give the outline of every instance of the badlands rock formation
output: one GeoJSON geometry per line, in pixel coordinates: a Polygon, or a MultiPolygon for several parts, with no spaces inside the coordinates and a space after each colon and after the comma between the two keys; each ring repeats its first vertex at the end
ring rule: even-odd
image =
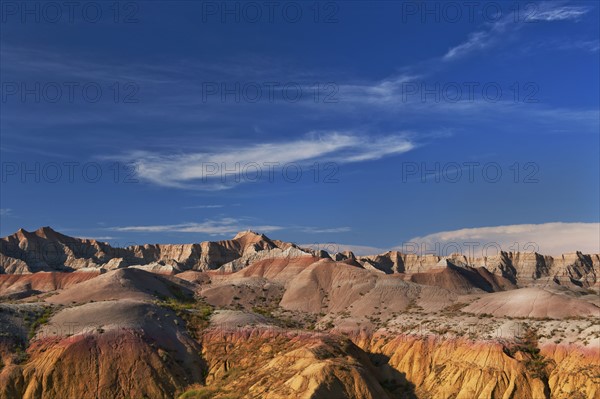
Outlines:
{"type": "Polygon", "coordinates": [[[0,239],[0,273],[13,274],[23,274],[44,271],[98,270],[103,271],[134,265],[148,265],[155,270],[160,270],[160,266],[165,266],[167,271],[198,270],[209,270],[221,268],[228,271],[239,270],[254,261],[270,257],[284,257],[305,255],[313,252],[307,250],[303,250],[292,244],[270,239],[263,235],[248,231],[239,233],[233,239],[215,242],[203,242],[196,244],[151,244],[130,246],[125,248],[114,248],[106,243],[88,239],[82,239],[66,236],[55,231],[49,227],[43,227],[32,233],[21,229],[14,234],[0,239]]]}
{"type": "Polygon", "coordinates": [[[378,255],[356,257],[350,252],[334,254],[299,247],[294,244],[270,239],[264,235],[249,231],[239,233],[233,239],[214,242],[207,241],[196,244],[150,244],[116,248],[102,242],[65,236],[48,227],[43,227],[32,233],[21,229],[14,234],[0,239],[0,274],[24,274],[42,271],[104,271],[131,266],[159,273],[175,273],[187,270],[220,270],[224,272],[238,271],[262,259],[315,256],[358,265],[366,269],[392,274],[414,275],[413,280],[425,284],[429,281],[439,284],[462,284],[458,279],[479,280],[476,288],[488,292],[535,284],[554,284],[571,286],[600,288],[600,255],[575,252],[554,257],[534,253],[502,252],[496,256],[479,258],[469,258],[463,255],[440,256],[407,254],[393,251],[378,255]],[[445,274],[437,275],[441,270],[445,270],[445,274]]]}
{"type": "Polygon", "coordinates": [[[92,303],[59,311],[46,326],[40,329],[27,350],[28,361],[21,364],[15,364],[14,359],[7,358],[5,367],[0,373],[0,397],[31,398],[143,397],[162,398],[170,397],[177,388],[195,381],[200,381],[204,366],[199,344],[178,327],[178,323],[184,323],[171,311],[152,304],[127,300],[92,303]]]}
{"type": "Polygon", "coordinates": [[[243,232],[230,240],[183,245],[150,245],[114,248],[105,243],[65,236],[47,227],[31,233],[22,230],[0,241],[0,399],[36,398],[304,398],[308,399],[351,398],[377,399],[394,398],[600,398],[600,300],[598,293],[599,256],[574,253],[556,257],[519,253],[503,253],[487,258],[421,256],[392,252],[360,258],[349,252],[333,254],[308,250],[251,232],[243,232]]]}
{"type": "Polygon", "coordinates": [[[482,268],[511,282],[523,285],[535,283],[548,283],[552,281],[557,284],[568,285],[574,285],[584,287],[598,286],[600,275],[600,254],[587,255],[577,252],[562,255],[558,257],[546,256],[536,253],[502,252],[496,256],[468,258],[459,254],[443,257],[432,255],[419,256],[414,254],[404,254],[395,251],[391,251],[384,254],[355,258],[353,254],[347,255],[338,254],[337,259],[356,259],[363,267],[375,269],[387,273],[405,273],[410,274],[430,272],[444,266],[448,263],[457,266],[470,266],[474,268],[482,268]],[[440,265],[441,261],[445,265],[440,265]]]}

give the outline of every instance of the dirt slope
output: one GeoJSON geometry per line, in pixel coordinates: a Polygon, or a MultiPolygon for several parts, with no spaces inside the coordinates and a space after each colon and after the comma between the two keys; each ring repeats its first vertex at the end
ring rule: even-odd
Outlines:
{"type": "Polygon", "coordinates": [[[486,313],[498,316],[552,318],[558,318],[588,316],[600,317],[600,301],[595,304],[581,298],[565,292],[537,287],[531,287],[511,291],[488,294],[477,300],[462,310],[478,314],[486,313]]]}

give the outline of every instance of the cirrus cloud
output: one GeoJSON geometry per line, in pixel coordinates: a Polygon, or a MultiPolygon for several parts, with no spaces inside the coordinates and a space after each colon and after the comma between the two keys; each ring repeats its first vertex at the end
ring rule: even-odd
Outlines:
{"type": "Polygon", "coordinates": [[[243,145],[216,150],[178,154],[135,152],[124,157],[135,165],[136,173],[139,178],[161,186],[177,188],[220,190],[230,188],[241,182],[254,180],[259,175],[264,177],[285,165],[294,164],[298,167],[308,166],[315,162],[331,162],[339,164],[370,161],[407,152],[415,148],[416,144],[408,138],[408,133],[374,137],[343,132],[330,132],[322,134],[313,132],[306,137],[297,140],[243,145]],[[253,176],[248,178],[247,172],[253,176]]]}
{"type": "Polygon", "coordinates": [[[220,235],[231,234],[247,230],[254,230],[264,232],[270,232],[283,229],[283,227],[271,225],[251,225],[235,218],[224,218],[216,220],[206,220],[203,222],[191,222],[175,224],[161,225],[143,225],[133,226],[113,227],[109,230],[124,232],[145,233],[162,233],[166,232],[175,233],[201,233],[215,235],[220,235]]]}

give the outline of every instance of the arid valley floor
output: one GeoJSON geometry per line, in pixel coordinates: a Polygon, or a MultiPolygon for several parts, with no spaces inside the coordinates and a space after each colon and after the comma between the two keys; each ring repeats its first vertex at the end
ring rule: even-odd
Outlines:
{"type": "Polygon", "coordinates": [[[600,255],[575,252],[554,257],[533,253],[503,253],[487,258],[420,256],[395,252],[360,257],[348,252],[331,254],[275,240],[247,230],[230,240],[182,245],[149,245],[118,248],[94,240],[71,238],[46,227],[30,232],[22,230],[0,240],[0,398],[259,398],[370,399],[399,398],[570,398],[600,398],[600,255]]]}

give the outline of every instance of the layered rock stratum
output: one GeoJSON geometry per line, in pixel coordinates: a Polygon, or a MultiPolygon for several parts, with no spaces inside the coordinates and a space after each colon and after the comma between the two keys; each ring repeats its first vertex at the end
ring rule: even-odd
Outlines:
{"type": "Polygon", "coordinates": [[[21,229],[14,234],[0,239],[0,273],[13,274],[24,274],[42,271],[103,271],[130,266],[146,267],[156,271],[211,270],[222,268],[229,271],[238,270],[255,261],[268,257],[284,257],[305,255],[312,251],[301,249],[293,244],[270,239],[263,235],[248,231],[239,233],[233,239],[214,242],[210,241],[193,244],[151,244],[130,246],[123,248],[115,248],[107,243],[94,240],[71,237],[59,233],[47,226],[32,232],[21,229]]]}
{"type": "Polygon", "coordinates": [[[502,252],[493,257],[471,258],[458,254],[443,257],[392,252],[370,256],[356,256],[350,252],[330,254],[305,248],[248,231],[228,240],[181,245],[156,244],[118,248],[95,240],[72,238],[45,227],[32,232],[22,230],[0,240],[0,398],[308,398],[469,398],[600,398],[600,305],[598,277],[600,263],[598,255],[575,252],[556,257],[530,253],[502,252]]]}

